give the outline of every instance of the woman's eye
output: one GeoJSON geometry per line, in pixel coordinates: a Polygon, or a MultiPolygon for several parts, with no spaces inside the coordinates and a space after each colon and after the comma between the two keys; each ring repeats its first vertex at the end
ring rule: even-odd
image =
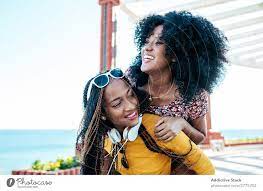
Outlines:
{"type": "Polygon", "coordinates": [[[165,43],[161,41],[157,41],[156,44],[159,45],[163,44],[165,43]]]}
{"type": "Polygon", "coordinates": [[[121,104],[121,102],[119,102],[114,104],[113,103],[112,107],[116,108],[120,106],[121,104]]]}
{"type": "Polygon", "coordinates": [[[146,39],[145,42],[145,44],[148,44],[149,43],[149,39],[146,39]]]}

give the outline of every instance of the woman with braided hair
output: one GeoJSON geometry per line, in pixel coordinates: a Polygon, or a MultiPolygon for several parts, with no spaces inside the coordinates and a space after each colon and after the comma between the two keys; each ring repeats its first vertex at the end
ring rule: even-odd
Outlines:
{"type": "Polygon", "coordinates": [[[166,143],[157,139],[154,134],[154,129],[153,127],[160,117],[152,114],[142,113],[148,106],[148,93],[132,88],[129,82],[120,69],[114,69],[105,73],[101,73],[90,80],[85,87],[83,99],[84,107],[84,113],[77,139],[76,146],[80,146],[81,174],[171,174],[171,167],[172,161],[178,160],[194,171],[198,174],[214,174],[214,167],[206,155],[181,131],[170,141],[166,143]]]}
{"type": "MultiPolygon", "coordinates": [[[[227,39],[219,29],[215,28],[211,22],[199,16],[194,16],[188,12],[177,12],[173,11],[163,15],[152,15],[142,19],[137,25],[135,32],[135,42],[138,50],[138,54],[132,65],[126,72],[129,79],[134,86],[147,92],[150,96],[150,105],[146,111],[157,115],[162,116],[155,127],[155,134],[159,139],[167,142],[173,139],[178,132],[182,130],[194,143],[199,144],[205,139],[207,132],[206,115],[208,111],[208,95],[220,81],[224,75],[226,59],[225,55],[227,50],[227,39]]],[[[184,174],[191,173],[188,169],[183,167],[177,170],[177,174],[184,174]]]]}

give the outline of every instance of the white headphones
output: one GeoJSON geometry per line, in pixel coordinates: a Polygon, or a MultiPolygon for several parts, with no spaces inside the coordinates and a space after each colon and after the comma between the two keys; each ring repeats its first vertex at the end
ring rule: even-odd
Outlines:
{"type": "MultiPolygon", "coordinates": [[[[138,131],[140,126],[142,122],[142,115],[140,115],[138,119],[138,121],[137,125],[134,126],[130,128],[128,127],[125,128],[123,132],[123,138],[124,140],[133,141],[137,138],[138,134],[138,131]]],[[[114,128],[107,132],[107,133],[109,137],[109,138],[113,144],[117,144],[117,143],[121,142],[122,139],[120,134],[117,129],[114,128]]]]}

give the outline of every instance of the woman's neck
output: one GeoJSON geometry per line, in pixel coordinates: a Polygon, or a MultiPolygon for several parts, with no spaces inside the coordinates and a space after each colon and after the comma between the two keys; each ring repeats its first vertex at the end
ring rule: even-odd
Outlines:
{"type": "Polygon", "coordinates": [[[153,94],[160,94],[160,93],[169,91],[169,89],[171,89],[174,84],[172,77],[171,71],[169,70],[165,71],[160,73],[160,72],[154,74],[150,74],[149,76],[149,80],[147,85],[149,90],[148,93],[153,94]]]}

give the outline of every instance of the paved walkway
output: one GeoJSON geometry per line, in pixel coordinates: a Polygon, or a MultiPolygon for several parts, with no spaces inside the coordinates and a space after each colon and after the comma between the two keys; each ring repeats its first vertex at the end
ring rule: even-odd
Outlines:
{"type": "Polygon", "coordinates": [[[261,145],[251,145],[241,146],[227,147],[222,151],[218,152],[210,150],[204,150],[205,152],[209,157],[212,161],[216,168],[216,175],[263,175],[263,144],[259,144],[261,145]]]}

